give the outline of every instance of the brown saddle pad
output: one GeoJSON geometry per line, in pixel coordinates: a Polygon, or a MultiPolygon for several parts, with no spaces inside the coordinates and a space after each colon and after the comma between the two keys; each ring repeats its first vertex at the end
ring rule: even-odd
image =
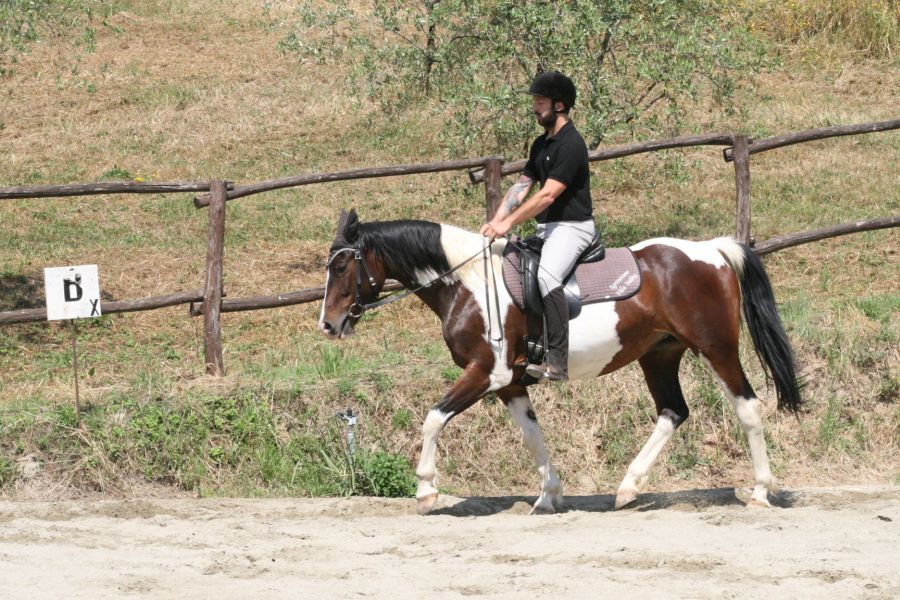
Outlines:
{"type": "MultiPolygon", "coordinates": [[[[580,264],[576,267],[575,276],[579,289],[582,305],[587,304],[628,298],[638,292],[641,286],[641,275],[633,252],[627,248],[608,248],[603,259],[594,263],[580,264]]],[[[514,302],[520,309],[524,309],[523,287],[521,269],[519,265],[519,250],[514,248],[506,254],[503,260],[503,279],[514,302]]]]}

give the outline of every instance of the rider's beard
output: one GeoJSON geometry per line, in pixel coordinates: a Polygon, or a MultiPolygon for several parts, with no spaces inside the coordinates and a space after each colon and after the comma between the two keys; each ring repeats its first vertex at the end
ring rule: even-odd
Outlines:
{"type": "Polygon", "coordinates": [[[539,124],[540,125],[545,128],[551,128],[555,125],[556,119],[556,115],[553,111],[540,112],[542,113],[536,112],[534,113],[536,117],[539,124]]]}

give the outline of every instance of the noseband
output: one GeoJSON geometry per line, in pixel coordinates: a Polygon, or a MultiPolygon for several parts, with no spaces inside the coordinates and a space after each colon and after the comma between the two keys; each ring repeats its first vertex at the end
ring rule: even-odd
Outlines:
{"type": "Polygon", "coordinates": [[[361,291],[363,272],[364,271],[371,289],[375,290],[377,282],[370,273],[362,257],[362,249],[358,247],[346,247],[336,251],[329,260],[326,267],[330,267],[331,262],[340,254],[347,252],[353,252],[356,265],[355,298],[354,303],[348,308],[348,313],[351,318],[359,319],[366,310],[380,304],[378,302],[369,304],[363,303],[361,291]]]}

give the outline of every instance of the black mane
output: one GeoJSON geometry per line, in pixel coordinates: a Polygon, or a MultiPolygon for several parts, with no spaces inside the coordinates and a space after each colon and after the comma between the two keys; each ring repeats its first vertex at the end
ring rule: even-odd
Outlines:
{"type": "Polygon", "coordinates": [[[386,271],[396,278],[403,277],[414,279],[416,270],[433,269],[437,275],[450,271],[450,267],[441,243],[441,226],[436,223],[418,220],[399,220],[363,223],[359,224],[359,240],[361,248],[372,249],[384,262],[386,271]]]}

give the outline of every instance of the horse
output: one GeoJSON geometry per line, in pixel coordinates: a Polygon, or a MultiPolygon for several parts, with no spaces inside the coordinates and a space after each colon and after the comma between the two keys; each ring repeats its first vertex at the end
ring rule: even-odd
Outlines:
{"type": "MultiPolygon", "coordinates": [[[[616,492],[616,510],[635,502],[658,455],[690,413],[679,384],[679,363],[688,349],[710,367],[731,403],[748,439],[755,484],[747,506],[770,507],[769,494],[776,491],[764,440],[761,404],[745,375],[739,356],[741,309],[757,355],[776,391],[778,408],[798,412],[802,405],[793,352],[776,307],[771,283],[759,258],[751,249],[727,236],[706,241],[654,238],[631,246],[643,279],[639,292],[626,299],[586,305],[570,328],[569,377],[576,380],[608,374],[637,359],[655,404],[657,416],[654,431],[629,466],[616,492]]],[[[419,220],[405,220],[361,223],[354,208],[348,213],[341,210],[337,232],[327,259],[325,294],[317,328],[330,339],[343,339],[353,334],[363,311],[391,300],[378,299],[387,278],[394,279],[419,298],[440,318],[444,340],[462,373],[427,414],[422,427],[422,446],[417,469],[417,510],[422,515],[433,509],[438,498],[435,461],[439,434],[450,420],[493,391],[512,415],[537,466],[541,487],[531,513],[553,513],[563,505],[561,482],[547,452],[524,379],[526,314],[514,304],[505,286],[487,272],[500,273],[506,238],[493,241],[455,226],[419,220]]]]}

